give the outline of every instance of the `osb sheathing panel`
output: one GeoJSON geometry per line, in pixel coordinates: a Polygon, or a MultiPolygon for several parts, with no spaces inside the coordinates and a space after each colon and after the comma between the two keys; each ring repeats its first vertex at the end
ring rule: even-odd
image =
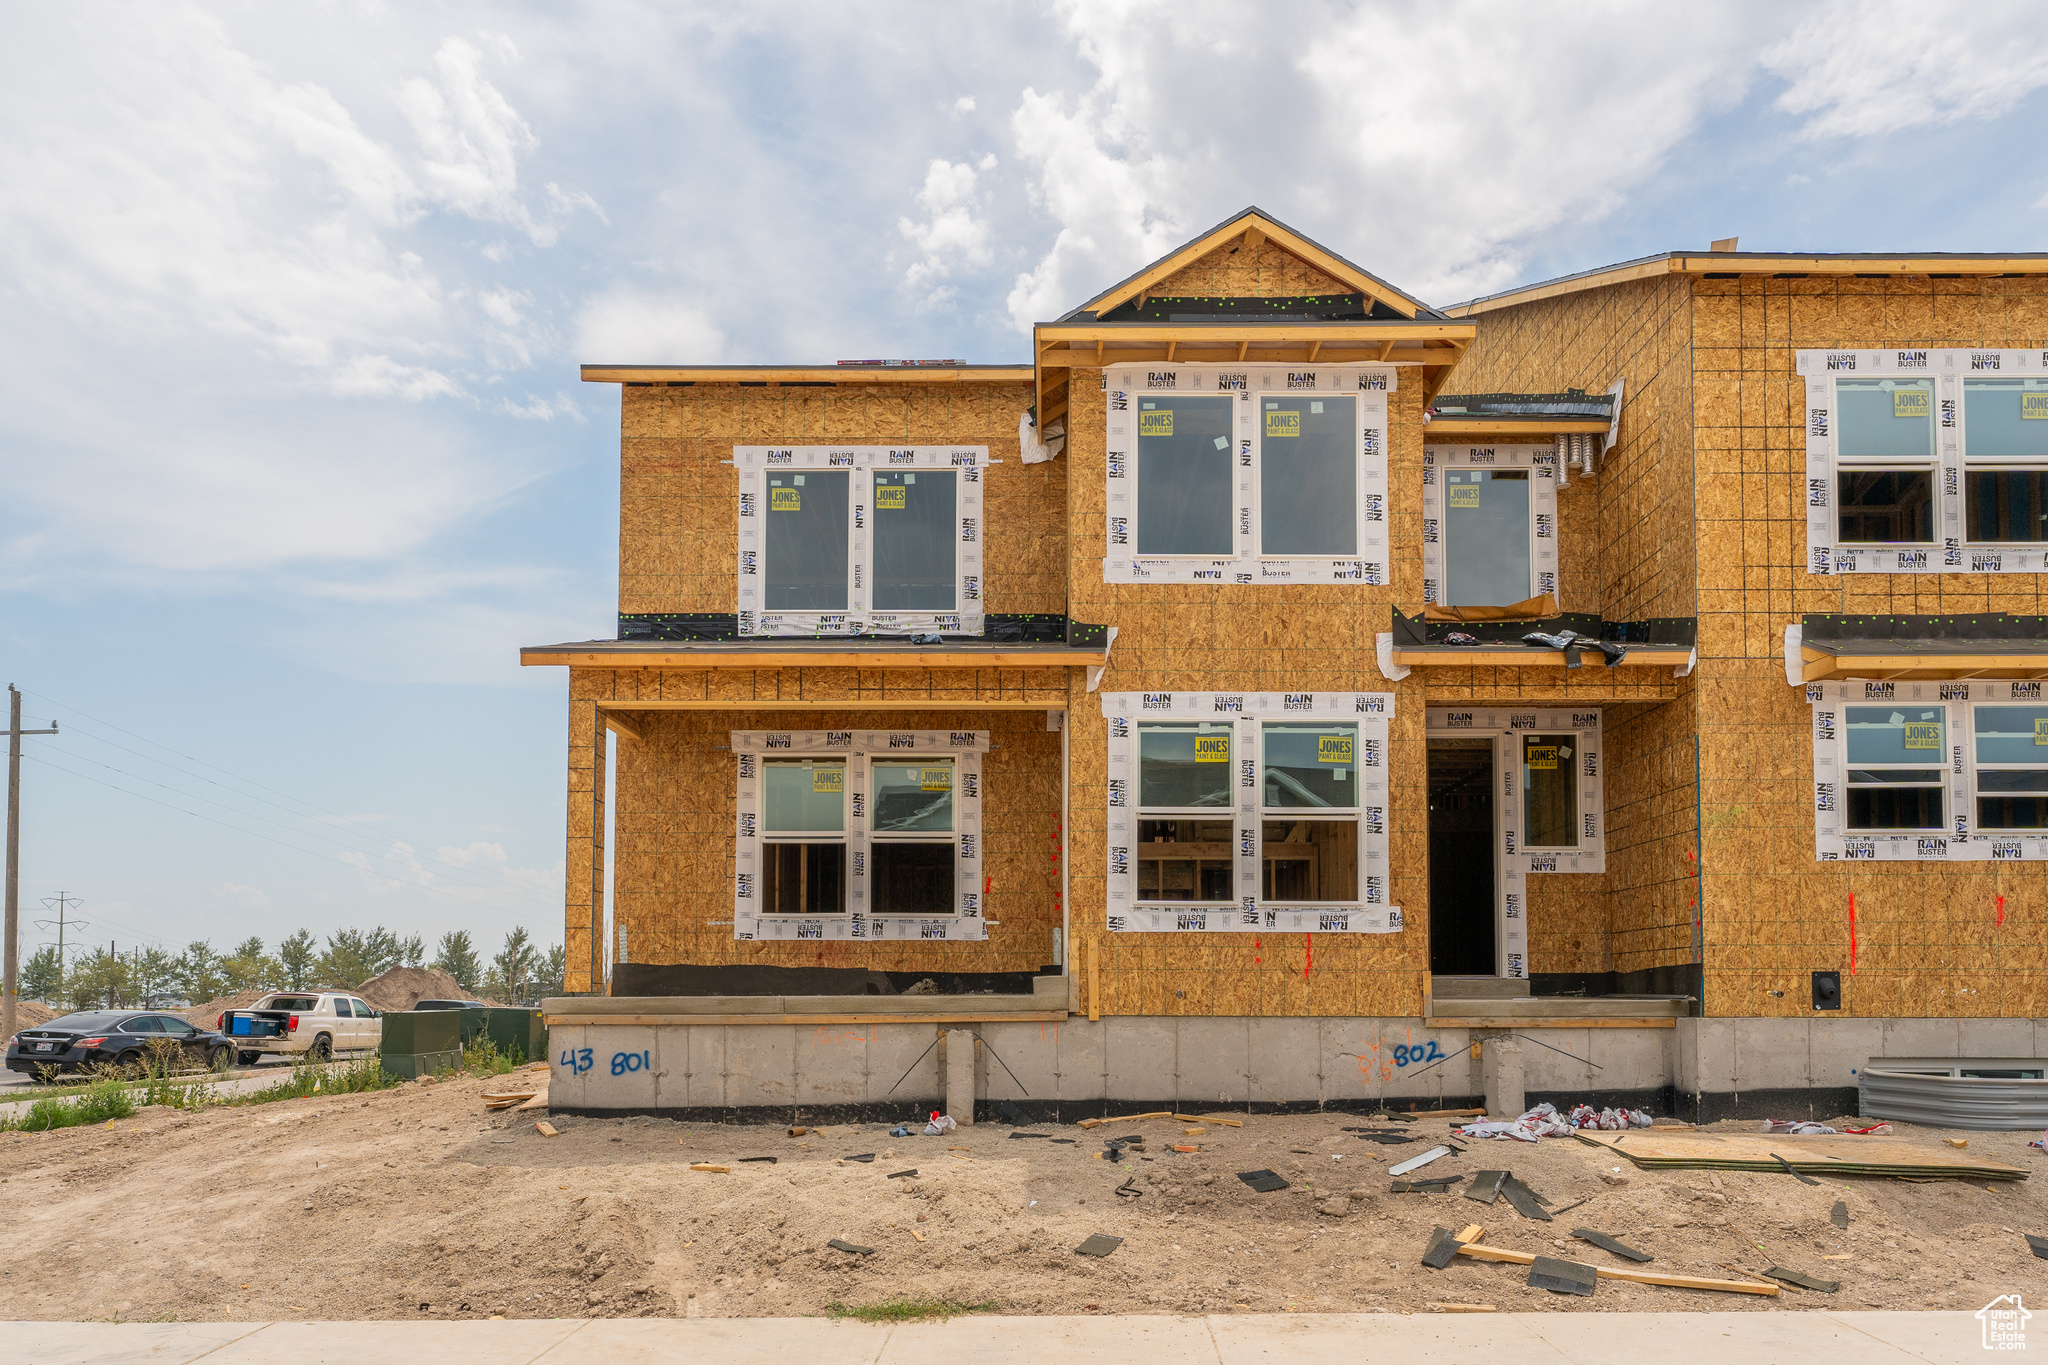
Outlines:
{"type": "Polygon", "coordinates": [[[1147,291],[1152,297],[1289,297],[1334,295],[1355,292],[1352,288],[1265,240],[1256,249],[1244,250],[1241,237],[1199,258],[1147,291]]]}
{"type": "Polygon", "coordinates": [[[622,612],[729,612],[735,609],[734,567],[737,531],[737,473],[729,464],[734,446],[746,444],[969,444],[986,446],[998,464],[984,473],[987,609],[996,613],[1064,611],[1064,524],[1048,511],[1065,503],[1063,460],[1023,466],[1016,441],[1019,417],[1034,402],[1031,385],[962,383],[799,387],[706,384],[687,387],[625,387],[621,423],[620,608],[622,612]]]}
{"type": "MultiPolygon", "coordinates": [[[[1620,620],[1693,615],[1699,609],[1693,519],[1691,296],[1683,279],[1633,283],[1500,310],[1479,318],[1479,336],[1450,383],[1459,392],[1606,390],[1616,377],[1626,381],[1618,444],[1600,456],[1595,477],[1575,477],[1559,499],[1562,606],[1620,620]]],[[[1539,875],[1530,879],[1532,971],[1639,970],[1694,961],[1692,851],[1697,824],[1692,739],[1695,685],[1666,669],[1610,670],[1591,665],[1572,671],[1437,667],[1421,670],[1431,703],[1602,704],[1606,709],[1608,871],[1602,876],[1539,875]],[[1585,923],[1602,926],[1600,966],[1555,966],[1597,961],[1585,923]],[[1596,894],[1604,901],[1601,913],[1583,908],[1596,894]],[[1570,892],[1548,884],[1582,882],[1570,892]]]]}
{"type": "MultiPolygon", "coordinates": [[[[1390,737],[1390,854],[1393,903],[1404,907],[1408,929],[1387,935],[1109,934],[1106,928],[1106,724],[1078,669],[1071,677],[1072,928],[1077,948],[1072,964],[1084,973],[1088,947],[1100,951],[1101,1011],[1114,1014],[1258,1015],[1394,1015],[1419,1013],[1427,956],[1426,756],[1422,676],[1394,684],[1378,673],[1374,643],[1396,601],[1421,600],[1420,516],[1393,518],[1388,525],[1392,581],[1387,587],[1106,584],[1102,582],[1105,417],[1100,385],[1085,381],[1074,386],[1069,417],[1070,573],[1074,616],[1119,627],[1101,691],[1382,690],[1397,695],[1390,737]]],[[[1420,509],[1421,499],[1420,390],[1411,370],[1391,400],[1390,505],[1420,509]]]]}
{"type": "Polygon", "coordinates": [[[1815,576],[1805,573],[1803,381],[1793,370],[1799,349],[1898,348],[2031,348],[2048,345],[2048,279],[1888,279],[1698,280],[1694,285],[1694,417],[1698,427],[1701,658],[1698,672],[1706,921],[1707,1010],[1714,1015],[1810,1015],[1811,971],[1844,970],[1843,1013],[1860,1016],[2037,1017],[2048,1009],[2048,869],[2039,864],[1920,864],[1818,862],[1813,851],[1811,708],[1783,676],[1783,628],[1807,611],[1870,614],[2048,613],[2041,576],[1948,574],[1815,576]],[[1849,896],[1857,909],[1857,964],[1849,975],[1849,896]],[[2005,925],[1996,924],[2000,894],[2005,896],[2005,925]]]}
{"type": "Polygon", "coordinates": [[[645,740],[619,740],[614,808],[614,921],[626,927],[629,958],[634,962],[854,967],[893,971],[1033,972],[1054,960],[1053,930],[1059,927],[1060,738],[1041,711],[823,711],[739,710],[642,712],[634,718],[645,740]],[[732,731],[792,727],[811,729],[981,729],[990,732],[992,749],[984,758],[983,844],[990,937],[986,943],[864,942],[736,942],[731,928],[736,771],[728,740],[732,731]]]}

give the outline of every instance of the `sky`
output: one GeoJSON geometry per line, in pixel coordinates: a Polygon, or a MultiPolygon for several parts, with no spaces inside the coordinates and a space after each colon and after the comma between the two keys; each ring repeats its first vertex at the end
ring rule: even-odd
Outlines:
{"type": "Polygon", "coordinates": [[[612,636],[616,627],[617,389],[578,382],[579,363],[819,363],[880,356],[1024,362],[1029,331],[1251,203],[1421,298],[1441,303],[1732,235],[1749,251],[2040,251],[2048,234],[2047,54],[2030,5],[1853,3],[1619,4],[1086,3],[939,5],[381,3],[37,5],[8,0],[0,69],[0,676],[24,689],[25,720],[63,733],[24,741],[21,888],[24,950],[54,939],[54,896],[76,897],[69,942],[180,945],[382,924],[429,939],[459,927],[490,951],[513,925],[561,941],[566,678],[516,663],[520,645],[612,636]]]}

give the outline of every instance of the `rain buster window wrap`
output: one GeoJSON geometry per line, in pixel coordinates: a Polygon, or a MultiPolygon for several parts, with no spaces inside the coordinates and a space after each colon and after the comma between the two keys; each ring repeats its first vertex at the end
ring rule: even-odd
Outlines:
{"type": "Polygon", "coordinates": [[[737,940],[771,939],[980,941],[986,938],[983,898],[981,755],[989,749],[987,732],[796,731],[732,733],[737,770],[733,929],[737,940]]]}
{"type": "Polygon", "coordinates": [[[1846,681],[1805,685],[1813,716],[1816,853],[1818,860],[2048,861],[2048,707],[2039,681],[1943,682],[1846,681]]]}
{"type": "Polygon", "coordinates": [[[980,636],[984,626],[983,555],[983,482],[989,462],[986,447],[736,447],[734,462],[739,474],[737,589],[739,634],[746,637],[835,636],[929,632],[980,636]]]}
{"type": "Polygon", "coordinates": [[[1393,696],[1379,693],[1127,693],[1102,696],[1108,731],[1108,928],[1120,932],[1399,932],[1403,926],[1401,907],[1389,904],[1386,755],[1393,696]]]}
{"type": "Polygon", "coordinates": [[[1424,601],[1449,606],[1505,606],[1559,590],[1555,450],[1553,446],[1430,446],[1424,449],[1424,601]]]}
{"type": "Polygon", "coordinates": [[[1118,366],[1103,372],[1107,416],[1105,583],[1387,583],[1387,396],[1396,386],[1394,366],[1305,367],[1118,366]]]}
{"type": "Polygon", "coordinates": [[[1895,349],[1876,351],[1801,351],[1796,360],[1806,388],[1808,572],[1815,574],[1952,572],[1989,573],[2048,573],[2048,350],[1895,349]]]}

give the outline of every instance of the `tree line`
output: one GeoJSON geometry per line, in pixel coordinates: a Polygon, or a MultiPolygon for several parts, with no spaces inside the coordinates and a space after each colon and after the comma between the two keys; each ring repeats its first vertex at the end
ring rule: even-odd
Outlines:
{"type": "Polygon", "coordinates": [[[395,966],[432,967],[449,973],[466,992],[516,1004],[560,992],[566,959],[561,945],[541,951],[522,926],[510,930],[497,954],[485,961],[468,931],[455,930],[442,935],[431,963],[422,936],[402,937],[380,925],[367,932],[352,928],[335,930],[323,945],[304,928],[282,939],[272,953],[260,937],[250,936],[224,955],[205,940],[191,942],[181,953],[150,946],[120,952],[112,944],[82,951],[67,965],[53,944],[39,948],[21,964],[20,995],[71,1009],[138,1007],[152,1009],[177,998],[196,1005],[245,989],[356,988],[360,983],[395,966]]]}

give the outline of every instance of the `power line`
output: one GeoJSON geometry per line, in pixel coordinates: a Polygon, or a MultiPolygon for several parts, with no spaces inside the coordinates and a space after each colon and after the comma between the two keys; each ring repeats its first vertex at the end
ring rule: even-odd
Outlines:
{"type": "MultiPolygon", "coordinates": [[[[272,825],[302,837],[309,837],[363,856],[374,856],[400,867],[415,871],[423,870],[398,858],[392,854],[357,848],[353,845],[311,831],[303,830],[201,795],[79,755],[71,755],[77,759],[132,779],[144,782],[185,798],[225,809],[245,818],[272,825]]],[[[533,899],[532,890],[507,881],[504,887],[533,899]]],[[[464,883],[486,892],[501,889],[496,885],[480,881],[464,883]]],[[[455,870],[467,873],[470,869],[458,867],[455,870]]]]}
{"type": "MultiPolygon", "coordinates": [[[[306,807],[322,816],[342,821],[363,831],[379,840],[396,838],[419,848],[423,841],[406,839],[399,832],[382,830],[339,812],[333,811],[260,782],[177,750],[119,725],[42,694],[24,690],[25,694],[35,696],[54,706],[71,711],[149,745],[248,785],[270,793],[296,805],[306,807]]],[[[79,731],[92,739],[177,771],[184,771],[160,758],[128,748],[102,736],[94,735],[89,731],[79,731]]],[[[486,869],[474,869],[436,854],[429,854],[435,861],[459,870],[483,873],[486,869]]],[[[188,772],[187,775],[231,791],[235,790],[201,774],[188,772]]],[[[238,790],[235,794],[283,809],[288,808],[238,790]]],[[[509,874],[501,872],[497,874],[508,886],[525,890],[509,874]]],[[[308,818],[296,812],[290,812],[303,818],[308,818]]]]}
{"type": "MultiPolygon", "coordinates": [[[[359,871],[359,866],[336,856],[309,849],[223,821],[70,769],[34,755],[23,755],[28,759],[78,778],[210,823],[311,856],[359,871]]],[[[457,895],[447,888],[413,883],[400,883],[431,893],[445,895],[475,909],[476,902],[457,895]]],[[[488,890],[480,887],[467,887],[463,889],[488,890]]]]}

